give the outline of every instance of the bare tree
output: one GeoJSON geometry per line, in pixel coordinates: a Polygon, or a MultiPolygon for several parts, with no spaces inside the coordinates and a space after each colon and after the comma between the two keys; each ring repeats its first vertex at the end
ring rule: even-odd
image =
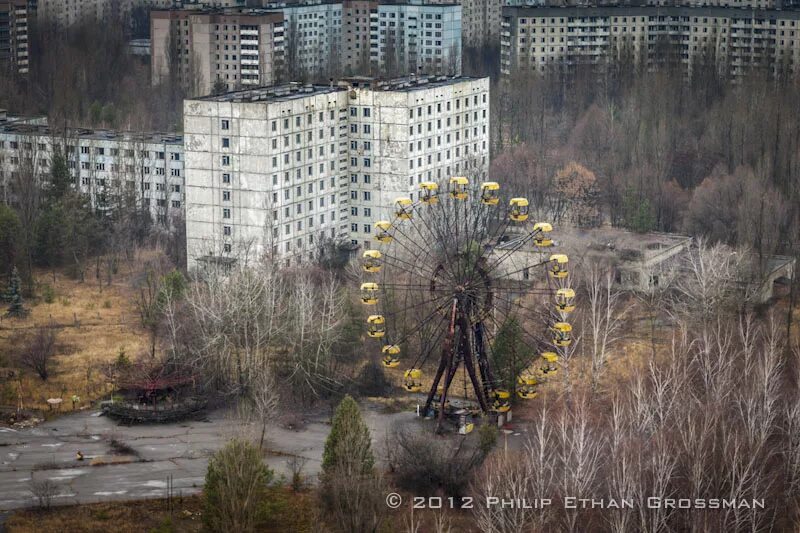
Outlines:
{"type": "Polygon", "coordinates": [[[589,354],[591,358],[591,391],[596,392],[599,381],[606,368],[608,353],[619,340],[627,309],[621,309],[622,292],[614,287],[611,269],[601,267],[595,263],[589,265],[588,271],[584,282],[584,286],[587,297],[584,316],[584,325],[582,329],[585,337],[583,346],[589,345],[589,354]]]}
{"type": "Polygon", "coordinates": [[[31,335],[24,337],[15,343],[18,347],[16,359],[19,365],[34,371],[39,376],[41,380],[46,381],[50,375],[50,365],[52,358],[55,354],[56,338],[56,331],[53,325],[37,327],[31,335]]]}

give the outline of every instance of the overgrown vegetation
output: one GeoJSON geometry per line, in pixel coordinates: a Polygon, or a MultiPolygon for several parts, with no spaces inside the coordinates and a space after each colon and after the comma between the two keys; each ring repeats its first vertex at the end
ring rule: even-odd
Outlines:
{"type": "Polygon", "coordinates": [[[665,68],[651,72],[631,65],[619,65],[600,78],[585,69],[571,76],[522,74],[492,86],[492,163],[490,174],[512,190],[531,199],[531,211],[552,222],[592,225],[606,219],[614,225],[638,231],[684,232],[755,250],[760,257],[775,253],[792,253],[796,248],[800,210],[800,172],[800,138],[795,131],[800,118],[799,96],[792,81],[771,81],[751,77],[736,85],[716,77],[716,68],[697,69],[690,84],[678,73],[665,68]]]}
{"type": "Polygon", "coordinates": [[[204,489],[205,502],[203,520],[209,531],[237,531],[248,532],[255,531],[262,527],[270,518],[270,509],[266,491],[274,476],[273,472],[264,465],[259,449],[246,441],[234,439],[210,458],[204,489]]]}
{"type": "Polygon", "coordinates": [[[378,529],[384,518],[385,510],[383,481],[375,470],[375,460],[372,452],[370,433],[362,417],[357,403],[349,395],[344,397],[337,408],[332,421],[331,431],[326,441],[323,454],[320,495],[329,519],[329,526],[336,531],[359,533],[367,533],[378,529]]]}

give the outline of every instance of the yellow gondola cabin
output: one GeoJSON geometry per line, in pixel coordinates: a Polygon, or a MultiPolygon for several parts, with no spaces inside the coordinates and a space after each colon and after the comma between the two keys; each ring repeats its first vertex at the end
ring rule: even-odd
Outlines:
{"type": "Polygon", "coordinates": [[[549,261],[550,265],[549,270],[551,277],[559,279],[567,278],[568,274],[568,256],[564,254],[554,254],[550,256],[549,261]]]}
{"type": "Polygon", "coordinates": [[[397,356],[400,352],[400,347],[396,345],[385,345],[382,349],[383,357],[381,362],[384,367],[390,368],[394,368],[399,366],[400,362],[397,356]]]}
{"type": "Polygon", "coordinates": [[[553,230],[551,223],[539,222],[534,225],[533,230],[535,234],[533,241],[534,245],[538,247],[549,247],[553,245],[553,240],[549,237],[545,235],[553,230]]]}
{"type": "Polygon", "coordinates": [[[517,390],[517,396],[522,399],[532,399],[537,398],[538,394],[537,390],[533,387],[527,386],[523,386],[517,390]]]}
{"type": "Polygon", "coordinates": [[[509,201],[510,209],[509,216],[512,221],[518,222],[522,222],[526,221],[528,217],[529,203],[526,198],[513,198],[509,201]]]}
{"type": "Polygon", "coordinates": [[[374,338],[382,338],[385,334],[385,319],[383,315],[370,315],[367,320],[368,326],[367,333],[369,337],[374,338]]]}
{"type": "Polygon", "coordinates": [[[568,347],[571,343],[571,336],[572,326],[568,323],[562,322],[553,323],[552,329],[554,333],[553,344],[559,347],[568,347]]]}
{"type": "Polygon", "coordinates": [[[575,310],[574,300],[575,298],[575,291],[570,288],[564,288],[556,290],[556,306],[557,310],[563,313],[570,313],[575,310]]]}
{"type": "Polygon", "coordinates": [[[497,205],[499,202],[499,184],[496,182],[485,182],[481,184],[481,202],[486,205],[497,205]]]}
{"type": "Polygon", "coordinates": [[[434,182],[421,182],[420,185],[421,192],[420,193],[420,201],[427,205],[432,205],[438,203],[438,184],[434,182]]]}
{"type": "Polygon", "coordinates": [[[455,199],[461,200],[465,200],[468,196],[468,179],[465,177],[451,177],[449,181],[450,193],[451,197],[455,199]]]}
{"type": "Polygon", "coordinates": [[[404,387],[406,391],[413,392],[419,392],[422,388],[421,377],[422,379],[422,371],[419,369],[409,369],[404,372],[404,387]]]}
{"type": "Polygon", "coordinates": [[[395,200],[395,207],[396,205],[395,213],[396,217],[400,219],[407,220],[411,219],[413,215],[413,203],[411,199],[406,197],[400,197],[395,200]]]}
{"type": "Polygon", "coordinates": [[[361,299],[362,303],[366,305],[375,305],[378,301],[378,292],[379,288],[377,283],[362,283],[360,287],[361,299]]]}
{"type": "Polygon", "coordinates": [[[387,243],[392,240],[392,236],[390,232],[391,226],[390,222],[383,220],[375,223],[374,226],[376,229],[376,234],[375,239],[382,243],[387,243]]]}
{"type": "Polygon", "coordinates": [[[541,371],[543,375],[547,376],[551,376],[556,374],[558,370],[557,361],[558,363],[558,355],[553,352],[543,352],[541,355],[542,360],[541,371]]]}
{"type": "Polygon", "coordinates": [[[377,250],[366,250],[363,254],[363,271],[370,273],[375,273],[379,272],[382,266],[382,260],[381,262],[382,254],[377,250]]]}

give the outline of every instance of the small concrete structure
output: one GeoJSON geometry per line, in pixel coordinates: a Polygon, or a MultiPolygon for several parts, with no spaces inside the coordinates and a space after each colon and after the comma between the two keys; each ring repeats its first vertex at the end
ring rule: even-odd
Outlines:
{"type": "MultiPolygon", "coordinates": [[[[687,255],[693,244],[693,237],[677,234],[651,232],[642,234],[611,227],[584,229],[565,227],[556,227],[551,235],[555,246],[547,248],[537,248],[526,242],[519,250],[513,251],[503,265],[505,269],[504,277],[508,280],[542,282],[546,281],[546,263],[552,253],[563,253],[569,256],[568,268],[580,274],[587,264],[596,263],[610,267],[614,274],[615,283],[624,290],[645,291],[655,286],[669,284],[670,280],[685,274],[687,255]]],[[[752,278],[739,280],[750,304],[764,304],[775,296],[775,284],[793,279],[796,259],[788,256],[774,255],[765,260],[763,268],[757,268],[758,260],[754,256],[747,272],[757,272],[752,278]]],[[[519,236],[497,246],[493,252],[494,256],[501,257],[515,247],[524,236],[519,236]]]]}
{"type": "MultiPolygon", "coordinates": [[[[607,227],[587,229],[556,227],[551,235],[554,240],[554,247],[538,248],[527,242],[521,250],[515,251],[506,262],[506,276],[510,279],[521,280],[546,280],[546,262],[552,253],[563,253],[569,256],[569,268],[580,272],[582,266],[590,262],[604,264],[613,269],[615,282],[625,290],[645,290],[653,284],[658,285],[661,274],[676,269],[681,259],[692,243],[692,237],[682,235],[662,233],[639,234],[616,228],[607,227]]],[[[518,241],[519,237],[498,246],[493,254],[506,254],[518,241]]]]}

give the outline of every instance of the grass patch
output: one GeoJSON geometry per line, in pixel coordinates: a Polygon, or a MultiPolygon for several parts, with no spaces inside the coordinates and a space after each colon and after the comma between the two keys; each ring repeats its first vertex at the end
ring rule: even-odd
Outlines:
{"type": "MultiPolygon", "coordinates": [[[[173,498],[173,510],[170,514],[165,500],[145,500],[126,502],[109,502],[76,506],[55,507],[46,512],[31,510],[14,511],[6,523],[8,533],[40,533],[44,531],[67,531],[71,533],[86,533],[112,530],[117,533],[164,532],[190,533],[203,531],[202,517],[203,509],[202,495],[173,498]]],[[[309,533],[320,529],[313,509],[317,508],[316,495],[312,492],[295,492],[283,487],[269,488],[270,511],[273,517],[268,528],[262,530],[267,533],[309,533]]]]}
{"type": "MultiPolygon", "coordinates": [[[[52,322],[57,329],[57,346],[48,381],[43,381],[31,372],[25,371],[21,373],[22,402],[25,409],[42,410],[49,416],[72,412],[72,405],[69,399],[76,394],[82,402],[74,407],[78,409],[95,400],[108,398],[110,388],[101,370],[102,366],[115,360],[121,346],[134,362],[142,354],[147,352],[147,337],[143,333],[136,312],[130,271],[133,267],[122,267],[110,286],[104,284],[101,291],[97,284],[89,281],[82,283],[58,272],[54,282],[51,272],[37,271],[34,276],[47,282],[39,285],[39,298],[26,300],[25,305],[30,312],[24,319],[4,320],[0,334],[0,355],[13,353],[13,338],[18,333],[31,331],[36,326],[52,322]],[[58,412],[49,410],[45,400],[58,396],[65,399],[58,412]],[[55,305],[46,304],[51,295],[55,305]]],[[[18,390],[16,379],[10,385],[0,383],[0,404],[16,407],[18,390]]]]}

